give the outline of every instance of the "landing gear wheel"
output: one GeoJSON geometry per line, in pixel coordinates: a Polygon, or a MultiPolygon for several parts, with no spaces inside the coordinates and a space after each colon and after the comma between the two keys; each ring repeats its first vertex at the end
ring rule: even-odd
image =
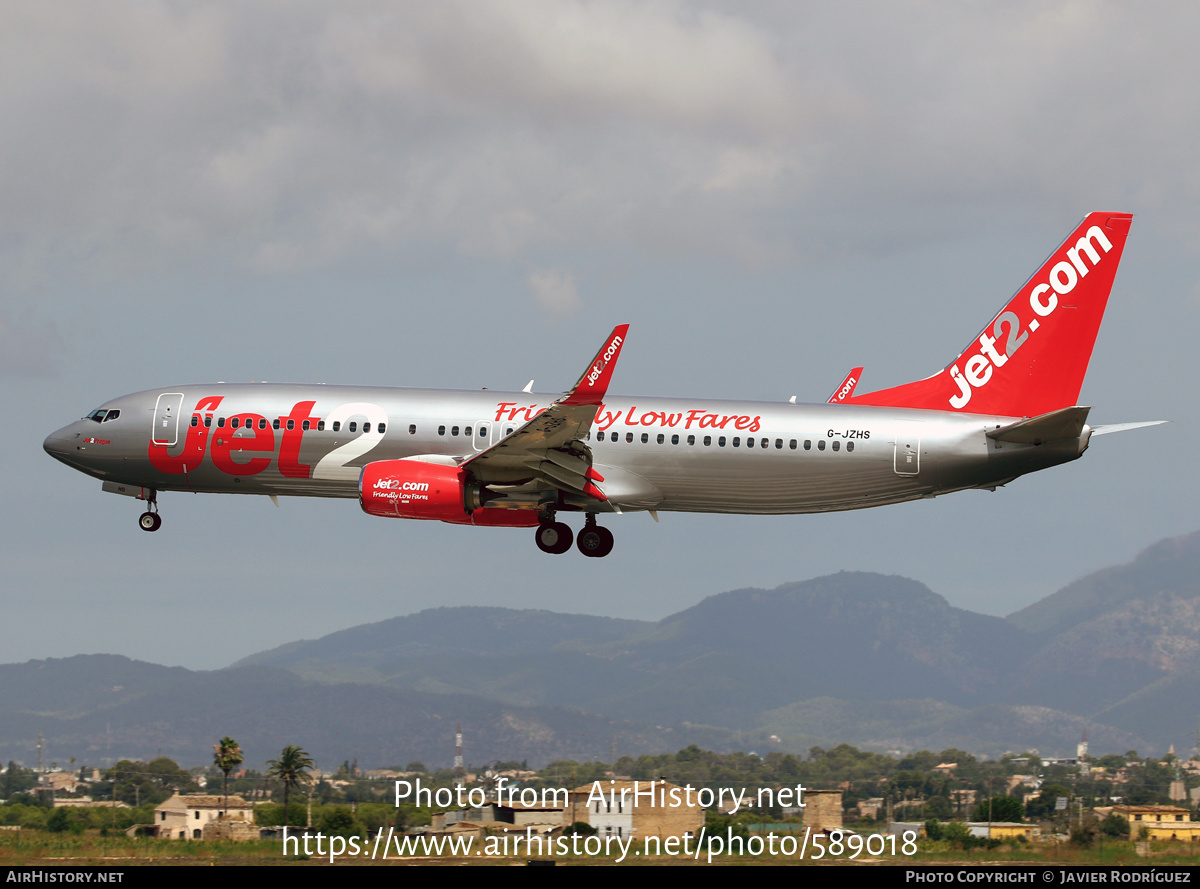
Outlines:
{"type": "Polygon", "coordinates": [[[612,550],[614,545],[614,537],[608,529],[593,524],[583,529],[577,537],[576,542],[579,551],[586,556],[596,558],[607,556],[612,550]]]}
{"type": "Polygon", "coordinates": [[[535,532],[535,540],[539,549],[550,554],[562,554],[568,551],[572,545],[573,535],[569,526],[560,522],[552,522],[540,525],[535,532]]]}
{"type": "Polygon", "coordinates": [[[142,530],[149,532],[157,531],[160,527],[162,522],[161,517],[156,513],[148,511],[140,515],[139,524],[142,530]]]}

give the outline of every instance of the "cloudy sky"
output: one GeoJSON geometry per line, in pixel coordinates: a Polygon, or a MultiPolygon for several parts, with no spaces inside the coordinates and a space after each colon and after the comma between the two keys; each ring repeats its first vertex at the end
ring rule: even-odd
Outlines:
{"type": "Polygon", "coordinates": [[[906,574],[965,608],[1006,615],[1088,571],[1127,560],[1156,539],[1196,531],[1194,341],[1200,318],[1200,59],[1194,51],[1200,11],[1184,5],[1048,2],[992,4],[540,2],[505,3],[145,3],[5,3],[0,9],[0,385],[7,421],[0,563],[3,662],[105,651],[194,668],[216,668],[260,649],[438,605],[498,605],[656,619],[730,588],[774,585],[846,569],[906,574]],[[119,394],[182,383],[264,379],[426,387],[560,390],[570,385],[615,322],[633,325],[612,390],[626,394],[822,401],[853,365],[866,365],[863,391],[924,377],[945,365],[1089,210],[1132,211],[1136,217],[1082,398],[1096,423],[1165,418],[1173,425],[1100,438],[1081,461],[987,492],[832,516],[744,517],[633,514],[609,520],[618,544],[607,560],[543,556],[525,532],[370,519],[351,501],[163,495],[160,533],[137,530],[139,506],[45,456],[43,436],[119,394]]]}

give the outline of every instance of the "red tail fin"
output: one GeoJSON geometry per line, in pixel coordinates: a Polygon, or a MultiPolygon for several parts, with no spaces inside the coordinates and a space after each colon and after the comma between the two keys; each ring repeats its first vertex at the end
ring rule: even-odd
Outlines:
{"type": "Polygon", "coordinates": [[[848,403],[1027,417],[1036,416],[1076,404],[1132,219],[1129,213],[1091,213],[948,368],[927,379],[846,399],[848,403]]]}

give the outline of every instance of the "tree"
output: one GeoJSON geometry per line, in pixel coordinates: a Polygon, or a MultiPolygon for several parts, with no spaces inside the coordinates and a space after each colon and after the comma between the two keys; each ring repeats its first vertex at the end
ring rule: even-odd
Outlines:
{"type": "Polygon", "coordinates": [[[312,759],[300,746],[288,745],[283,748],[278,759],[268,761],[268,776],[283,783],[284,789],[284,812],[283,817],[284,825],[288,824],[289,818],[288,804],[290,788],[312,781],[309,771],[315,765],[312,759]]]}
{"type": "Polygon", "coordinates": [[[226,736],[214,745],[214,762],[217,768],[221,770],[224,776],[223,785],[223,807],[222,816],[227,815],[228,779],[230,772],[243,762],[244,758],[239,744],[230,737],[226,736]]]}
{"type": "Polygon", "coordinates": [[[1122,815],[1115,813],[1110,813],[1106,818],[1101,821],[1099,827],[1100,832],[1107,836],[1119,839],[1127,837],[1130,832],[1130,825],[1128,820],[1122,815]]]}
{"type": "Polygon", "coordinates": [[[160,757],[148,763],[122,760],[106,773],[108,780],[112,782],[112,798],[122,800],[133,805],[156,804],[165,800],[174,792],[188,792],[193,786],[192,776],[167,757],[160,757]]]}
{"type": "Polygon", "coordinates": [[[1025,814],[1025,809],[1021,802],[1013,797],[1000,796],[980,801],[974,809],[973,820],[977,822],[1023,822],[1025,814]]]}

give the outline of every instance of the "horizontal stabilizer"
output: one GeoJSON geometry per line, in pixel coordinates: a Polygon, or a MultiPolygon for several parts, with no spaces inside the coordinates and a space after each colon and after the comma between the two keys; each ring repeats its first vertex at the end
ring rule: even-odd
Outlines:
{"type": "Polygon", "coordinates": [[[1159,425],[1171,422],[1172,421],[1158,420],[1156,421],[1145,421],[1103,425],[1094,427],[1092,433],[1093,436],[1125,431],[1145,427],[1159,425]]]}
{"type": "Polygon", "coordinates": [[[1048,442],[1080,438],[1091,407],[1077,406],[1062,409],[1019,421],[987,432],[988,437],[999,441],[1037,445],[1048,442]]]}

